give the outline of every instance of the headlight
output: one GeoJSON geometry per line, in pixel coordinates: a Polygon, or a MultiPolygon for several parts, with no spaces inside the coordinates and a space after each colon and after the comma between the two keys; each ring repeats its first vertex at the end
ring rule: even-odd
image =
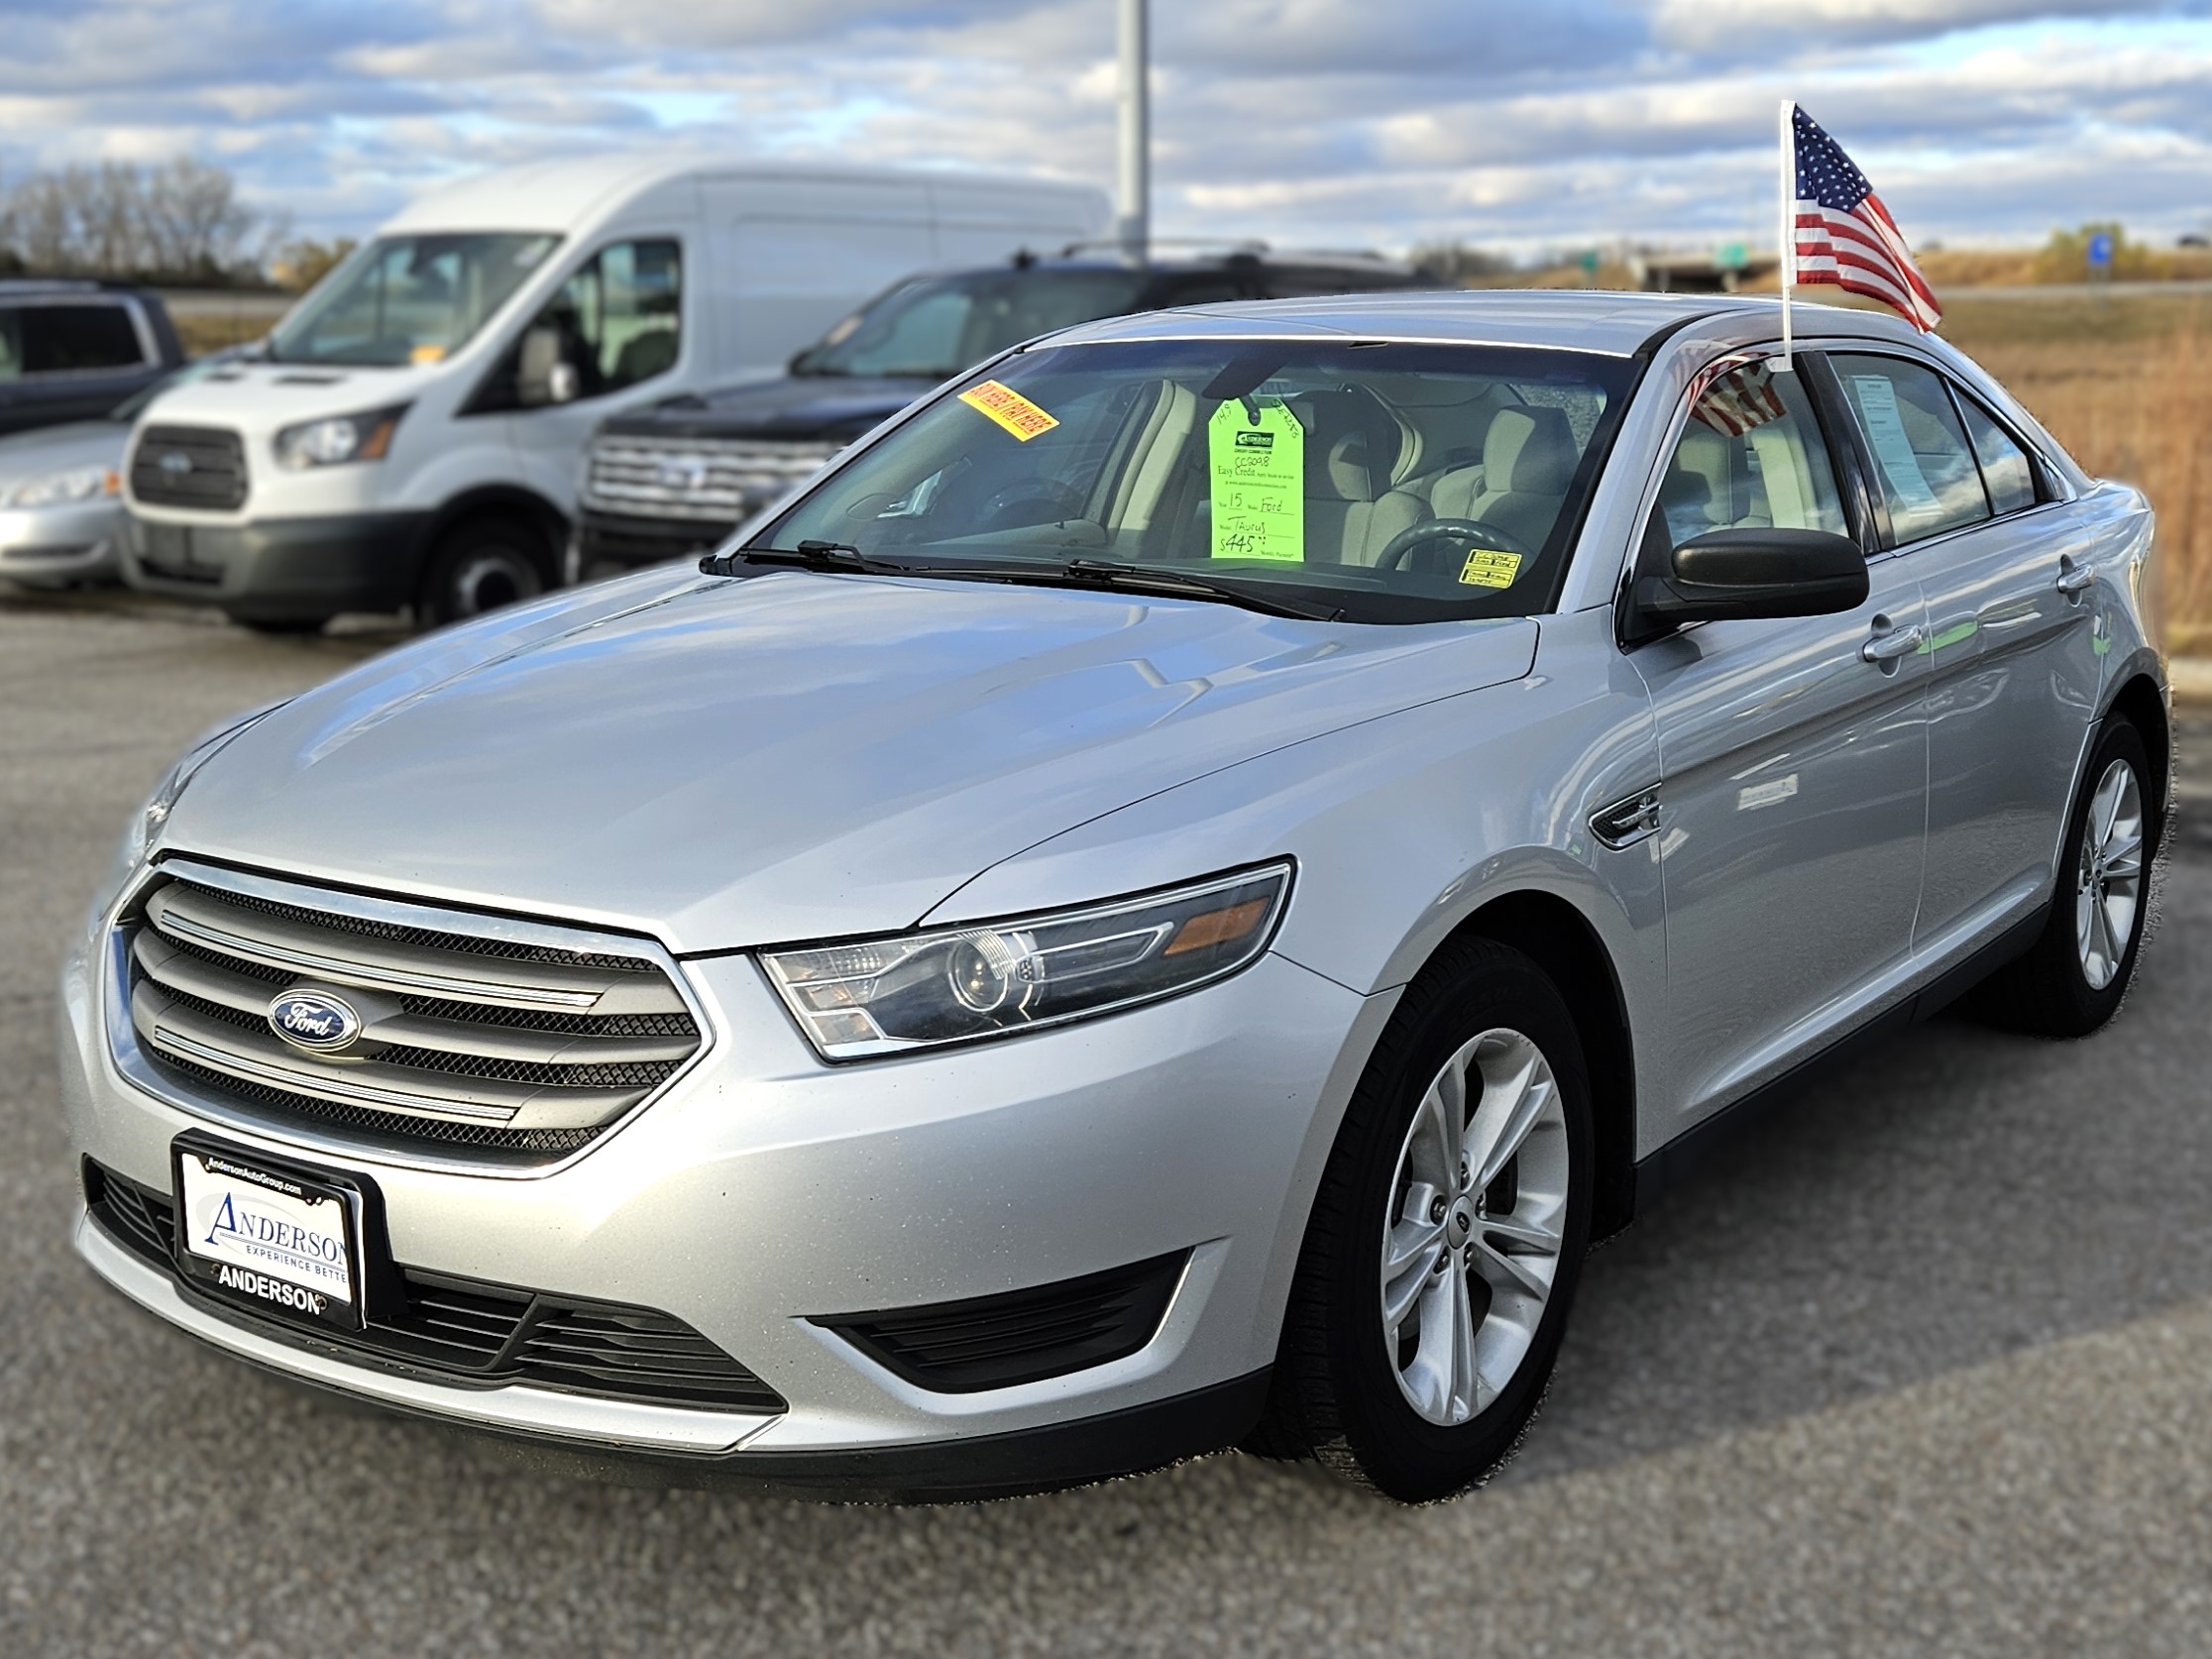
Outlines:
{"type": "Polygon", "coordinates": [[[166,773],[155,791],[131,821],[116,850],[101,904],[109,903],[145,862],[169,814],[196,773],[227,744],[289,700],[285,698],[226,721],[202,735],[166,773]]]}
{"type": "Polygon", "coordinates": [[[37,476],[20,481],[0,495],[0,506],[19,508],[50,506],[118,496],[120,489],[119,474],[112,468],[90,466],[37,476]]]}
{"type": "Polygon", "coordinates": [[[1293,866],[1284,861],[1163,892],[1047,916],[762,954],[769,977],[818,1051],[829,1060],[859,1058],[1045,1028],[1188,991],[1238,971],[1265,950],[1287,894],[1293,866]]]}
{"type": "Polygon", "coordinates": [[[395,429],[408,406],[402,405],[351,415],[325,418],[280,429],[274,440],[277,463],[295,471],[346,463],[381,460],[387,455],[395,429]]]}

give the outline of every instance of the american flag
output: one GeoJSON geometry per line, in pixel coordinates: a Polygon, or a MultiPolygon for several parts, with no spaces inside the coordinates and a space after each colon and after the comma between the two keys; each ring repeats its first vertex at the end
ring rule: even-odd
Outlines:
{"type": "Polygon", "coordinates": [[[1738,437],[1787,413],[1763,360],[1738,358],[1725,359],[1707,368],[1692,387],[1693,416],[1703,423],[1728,437],[1738,437]]]}
{"type": "Polygon", "coordinates": [[[1864,175],[1831,137],[1797,106],[1791,106],[1795,157],[1795,281],[1808,284],[1826,283],[1886,302],[1923,332],[1933,330],[1942,312],[1891,216],[1864,175]]]}

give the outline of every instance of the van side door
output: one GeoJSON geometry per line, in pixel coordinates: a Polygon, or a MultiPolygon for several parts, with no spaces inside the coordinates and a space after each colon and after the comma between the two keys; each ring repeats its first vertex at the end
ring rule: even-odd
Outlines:
{"type": "Polygon", "coordinates": [[[1848,534],[1869,550],[1870,598],[1854,611],[1814,617],[1707,621],[1633,647],[1627,656],[1651,692],[1662,768],[1651,816],[1642,797],[1593,821],[1593,831],[1616,845],[1642,835],[1661,870],[1666,912],[1672,1098],[1683,1119],[1659,1128],[1665,1139],[1768,1080],[1904,994],[1922,876],[1927,785],[1925,605],[1909,564],[1875,547],[1852,453],[1836,442],[1802,354],[1796,372],[1778,373],[1749,353],[1710,377],[1673,440],[1637,565],[1641,575],[1663,571],[1674,547],[1714,529],[1771,526],[1848,534]]]}
{"type": "Polygon", "coordinates": [[[2023,443],[1962,387],[1933,365],[1900,354],[1856,352],[1831,357],[1836,383],[1869,457],[1885,543],[1913,565],[1930,602],[1930,808],[1927,873],[1915,951],[1938,960],[1960,953],[1996,929],[2036,911],[2047,886],[2099,694],[2102,661],[2093,596],[2092,554],[2077,518],[2023,443]]]}

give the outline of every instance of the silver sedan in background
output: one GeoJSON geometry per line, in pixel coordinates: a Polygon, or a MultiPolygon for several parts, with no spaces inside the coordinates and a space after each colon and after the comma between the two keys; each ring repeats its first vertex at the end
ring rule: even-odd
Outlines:
{"type": "Polygon", "coordinates": [[[72,421],[0,438],[0,577],[25,587],[47,589],[105,585],[120,581],[121,565],[117,539],[125,527],[121,478],[132,424],[140,410],[160,391],[236,354],[226,353],[200,361],[140,390],[100,419],[72,421]]]}
{"type": "Polygon", "coordinates": [[[257,1366],[539,1448],[806,1493],[974,1496],[1078,1482],[1239,1443],[1417,1502],[1467,1488],[1511,1452],[1545,1390],[1587,1250],[1650,1203],[1702,1145],[1838,1043],[1976,993],[1991,1014],[2047,1037],[2084,1037],[2112,1018],[2136,968],[2171,771],[2167,691],[2139,607],[2154,526],[2140,494],[2086,477],[2005,391],[1955,351],[1868,313],[1807,308],[1795,358],[1779,360],[1772,303],[1686,297],[1450,293],[1214,307],[1087,325],[1007,353],[896,418],[719,555],[552,598],[418,641],[196,744],[134,821],[63,978],[61,1078],[87,1263],[141,1307],[257,1366]]]}

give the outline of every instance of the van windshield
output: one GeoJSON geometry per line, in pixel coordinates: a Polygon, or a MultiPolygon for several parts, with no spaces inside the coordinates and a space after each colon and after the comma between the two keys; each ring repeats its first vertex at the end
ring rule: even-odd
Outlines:
{"type": "Polygon", "coordinates": [[[371,367],[390,367],[437,362],[461,348],[540,265],[561,239],[549,233],[432,234],[380,238],[351,255],[272,333],[267,361],[371,367]]]}
{"type": "Polygon", "coordinates": [[[1135,309],[1149,277],[1143,271],[1016,269],[912,280],[900,284],[835,325],[819,344],[794,359],[791,370],[799,376],[846,376],[945,380],[973,364],[1037,336],[1135,309]]]}
{"type": "Polygon", "coordinates": [[[995,363],[988,378],[947,390],[856,456],[749,538],[751,549],[806,553],[809,542],[845,550],[893,573],[1061,584],[1112,570],[1117,582],[1242,590],[1251,601],[1311,608],[1355,621],[1397,622],[1538,614],[1553,605],[1587,498],[1615,432],[1636,371],[1628,360],[1567,350],[1210,338],[1047,345],[995,363]]]}

